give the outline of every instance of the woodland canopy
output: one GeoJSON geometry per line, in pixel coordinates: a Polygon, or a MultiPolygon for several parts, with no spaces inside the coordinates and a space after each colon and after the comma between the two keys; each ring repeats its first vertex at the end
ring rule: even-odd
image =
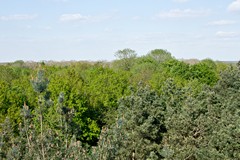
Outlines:
{"type": "Polygon", "coordinates": [[[21,61],[0,65],[0,159],[94,159],[99,160],[124,159],[153,160],[164,159],[168,160],[177,159],[195,160],[222,159],[240,159],[240,61],[236,64],[225,63],[206,59],[192,63],[182,60],[175,59],[167,50],[156,49],[143,56],[138,57],[134,50],[124,49],[116,52],[116,60],[109,62],[72,62],[32,63],[21,61]]]}

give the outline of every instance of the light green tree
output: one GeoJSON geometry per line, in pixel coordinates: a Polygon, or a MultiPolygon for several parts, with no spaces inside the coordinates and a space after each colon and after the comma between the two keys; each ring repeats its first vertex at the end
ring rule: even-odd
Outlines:
{"type": "Polygon", "coordinates": [[[131,49],[127,48],[125,48],[127,49],[119,50],[115,53],[115,57],[116,56],[118,60],[116,61],[115,62],[116,67],[124,70],[129,71],[133,65],[134,63],[135,58],[136,60],[137,55],[135,51],[131,49]]]}

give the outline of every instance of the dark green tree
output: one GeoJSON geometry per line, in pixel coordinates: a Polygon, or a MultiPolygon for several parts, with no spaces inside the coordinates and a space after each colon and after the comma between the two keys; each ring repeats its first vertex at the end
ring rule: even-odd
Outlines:
{"type": "Polygon", "coordinates": [[[164,123],[164,113],[165,107],[163,101],[158,97],[157,93],[153,91],[148,87],[142,87],[140,86],[136,92],[134,92],[129,96],[120,100],[119,104],[118,113],[118,117],[116,123],[108,129],[103,130],[98,144],[99,144],[97,151],[97,158],[100,159],[160,159],[163,158],[162,153],[162,141],[163,135],[166,131],[164,123]]]}
{"type": "Polygon", "coordinates": [[[165,159],[240,159],[240,151],[239,147],[240,141],[239,136],[239,112],[240,78],[240,72],[235,69],[228,69],[227,71],[223,72],[217,84],[214,87],[204,86],[201,91],[195,94],[194,88],[189,87],[187,88],[179,88],[174,85],[174,83],[167,83],[163,97],[164,97],[166,105],[165,124],[168,132],[164,135],[164,148],[171,152],[165,159]]]}

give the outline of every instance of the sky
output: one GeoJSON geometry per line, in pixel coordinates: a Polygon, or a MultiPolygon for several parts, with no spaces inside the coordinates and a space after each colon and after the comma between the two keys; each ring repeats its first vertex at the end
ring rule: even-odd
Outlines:
{"type": "Polygon", "coordinates": [[[78,60],[88,60],[92,61],[105,60],[109,61],[117,58],[113,55],[118,51],[127,48],[134,49],[139,56],[145,55],[155,49],[167,49],[175,58],[182,59],[188,59],[192,58],[201,59],[210,58],[214,60],[235,61],[240,60],[240,0],[0,0],[0,62],[12,62],[17,60],[32,61],[52,60],[57,61],[78,60]]]}

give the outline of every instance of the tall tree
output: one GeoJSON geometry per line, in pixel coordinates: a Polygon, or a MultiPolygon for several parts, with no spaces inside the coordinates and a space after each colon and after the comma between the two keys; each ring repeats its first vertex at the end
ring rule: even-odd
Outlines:
{"type": "Polygon", "coordinates": [[[171,55],[171,53],[166,50],[160,49],[156,49],[151,51],[146,55],[150,57],[151,57],[156,61],[159,63],[160,63],[173,58],[171,55]]]}
{"type": "Polygon", "coordinates": [[[134,63],[134,59],[135,59],[137,55],[135,51],[131,49],[128,48],[121,50],[118,50],[115,54],[115,56],[120,60],[114,63],[117,63],[117,67],[118,67],[124,70],[129,71],[133,65],[134,63]]]}

